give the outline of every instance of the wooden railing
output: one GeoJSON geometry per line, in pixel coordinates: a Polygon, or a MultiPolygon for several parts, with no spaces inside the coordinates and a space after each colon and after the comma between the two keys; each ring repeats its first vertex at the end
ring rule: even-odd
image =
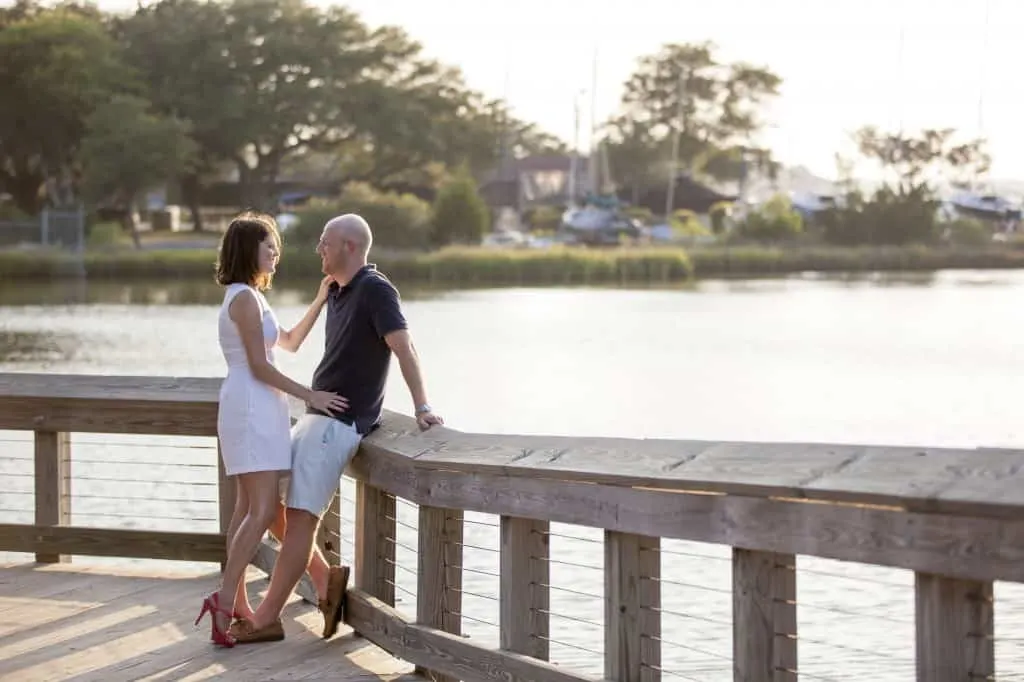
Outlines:
{"type": "MultiPolygon", "coordinates": [[[[218,379],[195,379],[15,374],[0,374],[0,430],[34,431],[34,476],[35,524],[0,524],[0,551],[35,552],[37,562],[66,561],[71,554],[198,561],[223,561],[225,554],[224,536],[234,505],[234,486],[219,484],[220,533],[181,532],[71,526],[71,487],[73,462],[70,433],[132,434],[216,437],[218,379]]],[[[225,482],[223,467],[218,464],[221,482],[225,482]]]]}
{"type": "MultiPolygon", "coordinates": [[[[388,413],[382,428],[366,439],[348,474],[355,479],[354,585],[348,595],[347,621],[364,637],[442,680],[586,681],[596,679],[547,662],[552,634],[550,599],[550,523],[576,524],[604,530],[604,681],[653,682],[662,679],[662,582],[672,577],[658,556],[663,538],[732,546],[733,680],[794,680],[798,678],[797,554],[908,569],[915,571],[916,677],[927,682],[996,679],[993,581],[1024,581],[1024,451],[991,449],[964,450],[878,446],[738,443],[481,435],[436,428],[421,434],[410,418],[388,413]],[[464,513],[481,512],[500,516],[499,648],[487,648],[461,635],[464,513]],[[418,505],[415,615],[396,609],[397,504],[403,499],[418,505]]],[[[35,524],[0,524],[0,550],[35,552],[41,562],[71,554],[106,554],[219,561],[223,558],[223,535],[69,527],[70,432],[215,435],[218,380],[24,375],[0,375],[0,428],[35,431],[35,524]]],[[[337,515],[329,515],[322,540],[336,548],[340,540],[337,515]]],[[[221,487],[222,529],[231,506],[227,486],[221,487]]],[[[268,544],[257,562],[268,569],[275,550],[268,544]]]]}

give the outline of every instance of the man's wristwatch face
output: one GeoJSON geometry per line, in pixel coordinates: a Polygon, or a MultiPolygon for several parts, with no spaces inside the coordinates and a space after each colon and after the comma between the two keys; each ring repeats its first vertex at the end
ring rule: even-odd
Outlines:
{"type": "Polygon", "coordinates": [[[416,415],[432,412],[431,406],[425,403],[416,407],[416,415]]]}

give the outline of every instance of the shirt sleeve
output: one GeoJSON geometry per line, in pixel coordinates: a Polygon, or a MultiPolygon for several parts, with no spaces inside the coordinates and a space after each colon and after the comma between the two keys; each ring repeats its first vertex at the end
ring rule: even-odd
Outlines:
{"type": "Polygon", "coordinates": [[[400,298],[398,292],[393,285],[383,280],[375,280],[368,291],[367,301],[369,308],[371,323],[378,337],[383,337],[392,332],[408,328],[407,322],[401,309],[400,298]]]}

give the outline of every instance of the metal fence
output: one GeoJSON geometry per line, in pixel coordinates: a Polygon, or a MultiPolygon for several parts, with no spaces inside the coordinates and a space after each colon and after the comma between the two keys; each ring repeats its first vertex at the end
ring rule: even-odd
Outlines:
{"type": "Polygon", "coordinates": [[[0,221],[0,248],[27,246],[38,246],[59,248],[81,253],[85,246],[85,214],[82,207],[71,209],[44,209],[36,218],[14,221],[0,221]]]}

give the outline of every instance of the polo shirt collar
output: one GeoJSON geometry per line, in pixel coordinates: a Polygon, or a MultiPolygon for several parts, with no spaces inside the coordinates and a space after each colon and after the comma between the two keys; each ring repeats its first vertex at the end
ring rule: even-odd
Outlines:
{"type": "Polygon", "coordinates": [[[338,294],[350,290],[352,286],[367,275],[371,271],[376,271],[376,265],[373,263],[369,263],[359,269],[355,275],[351,278],[349,282],[342,286],[335,282],[330,286],[330,292],[338,294]]]}

